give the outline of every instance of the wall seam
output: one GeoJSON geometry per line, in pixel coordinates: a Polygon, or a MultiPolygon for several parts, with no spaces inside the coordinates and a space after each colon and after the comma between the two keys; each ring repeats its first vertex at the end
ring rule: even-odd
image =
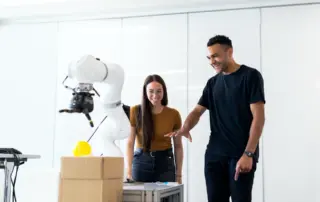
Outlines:
{"type": "MultiPolygon", "coordinates": [[[[262,198],[263,202],[265,202],[265,166],[264,149],[264,138],[262,135],[261,142],[262,146],[261,153],[262,161],[261,165],[262,173],[262,198]]],[[[260,46],[259,44],[260,54],[260,69],[262,76],[263,74],[263,64],[262,47],[262,8],[259,8],[259,21],[260,19],[259,28],[259,38],[260,46]]]]}
{"type": "MultiPolygon", "coordinates": [[[[189,41],[190,43],[189,36],[189,13],[187,13],[186,16],[186,21],[187,21],[186,25],[187,32],[186,41],[187,39],[186,48],[186,52],[187,62],[186,67],[187,71],[186,82],[187,80],[186,90],[187,94],[186,92],[187,97],[186,101],[187,111],[187,115],[189,112],[189,98],[190,100],[189,93],[189,41]]],[[[189,145],[187,140],[187,142],[187,162],[187,185],[186,189],[187,193],[187,199],[184,200],[187,202],[188,202],[189,197],[188,193],[189,195],[189,145]]]]}
{"type": "MultiPolygon", "coordinates": [[[[57,20],[56,24],[57,26],[56,33],[57,33],[56,37],[57,41],[56,50],[56,74],[55,91],[54,100],[55,98],[54,105],[54,113],[55,111],[56,113],[57,106],[57,102],[58,96],[57,98],[58,92],[58,87],[57,87],[59,80],[58,82],[59,75],[58,73],[59,69],[58,64],[59,66],[59,47],[58,43],[59,45],[58,39],[59,41],[59,26],[60,24],[57,20]]],[[[56,135],[57,118],[57,114],[55,113],[54,114],[54,121],[53,126],[54,124],[53,131],[53,140],[52,147],[53,151],[52,156],[52,168],[54,168],[55,164],[55,153],[56,135]]]]}

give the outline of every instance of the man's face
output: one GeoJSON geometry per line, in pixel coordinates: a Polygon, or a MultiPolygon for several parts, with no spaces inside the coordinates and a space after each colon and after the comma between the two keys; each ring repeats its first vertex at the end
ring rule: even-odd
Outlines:
{"type": "Polygon", "coordinates": [[[218,44],[214,44],[216,45],[209,46],[208,49],[208,54],[207,58],[209,59],[210,63],[210,64],[217,72],[218,73],[227,71],[228,67],[229,60],[231,56],[232,52],[232,49],[226,46],[218,44]]]}

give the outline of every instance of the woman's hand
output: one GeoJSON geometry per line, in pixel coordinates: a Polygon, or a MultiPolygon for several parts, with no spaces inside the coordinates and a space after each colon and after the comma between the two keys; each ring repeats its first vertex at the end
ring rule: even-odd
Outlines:
{"type": "Polygon", "coordinates": [[[176,181],[178,184],[182,184],[182,176],[180,175],[176,175],[176,181]]]}
{"type": "Polygon", "coordinates": [[[128,172],[127,175],[127,177],[125,178],[132,180],[132,172],[128,172]]]}

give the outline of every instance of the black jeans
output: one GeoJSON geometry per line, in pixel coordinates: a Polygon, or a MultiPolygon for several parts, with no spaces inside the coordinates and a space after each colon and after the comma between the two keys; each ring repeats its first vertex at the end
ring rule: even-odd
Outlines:
{"type": "Polygon", "coordinates": [[[150,152],[143,152],[142,149],[137,149],[134,154],[132,165],[132,177],[134,181],[141,182],[175,182],[175,168],[174,157],[172,149],[162,151],[150,152]]]}
{"type": "Polygon", "coordinates": [[[207,190],[207,194],[208,202],[229,202],[230,195],[233,202],[252,202],[252,190],[254,179],[254,174],[256,170],[256,162],[254,159],[252,169],[249,173],[240,173],[237,181],[234,180],[235,170],[238,159],[230,158],[212,158],[206,152],[205,161],[205,177],[207,190]]]}

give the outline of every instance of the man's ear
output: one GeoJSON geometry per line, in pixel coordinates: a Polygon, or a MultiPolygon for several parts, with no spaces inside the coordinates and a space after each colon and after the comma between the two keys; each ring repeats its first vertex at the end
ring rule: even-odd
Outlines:
{"type": "Polygon", "coordinates": [[[231,57],[232,57],[233,53],[233,48],[229,47],[227,50],[228,56],[231,57]]]}

